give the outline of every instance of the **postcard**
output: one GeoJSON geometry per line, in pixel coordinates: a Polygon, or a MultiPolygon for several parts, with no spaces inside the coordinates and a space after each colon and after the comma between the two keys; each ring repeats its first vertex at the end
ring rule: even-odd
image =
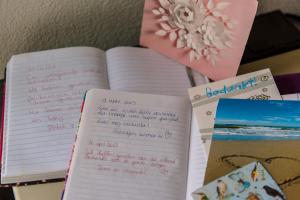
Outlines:
{"type": "Polygon", "coordinates": [[[210,83],[189,89],[189,94],[190,98],[196,118],[201,136],[202,141],[204,144],[207,155],[209,152],[211,141],[211,137],[213,130],[214,124],[214,120],[219,98],[232,98],[247,99],[270,100],[281,100],[281,97],[273,78],[273,77],[269,69],[266,69],[255,72],[220,81],[210,83]]]}
{"type": "Polygon", "coordinates": [[[286,199],[285,195],[277,184],[266,170],[261,163],[257,162],[253,162],[222,177],[217,179],[192,193],[194,200],[223,200],[227,199],[234,200],[239,200],[243,199],[247,200],[280,199],[286,199]]]}
{"type": "MultiPolygon", "coordinates": [[[[240,167],[256,161],[261,162],[280,187],[286,196],[286,199],[299,199],[300,193],[300,156],[299,152],[300,144],[300,101],[278,101],[272,100],[266,101],[234,99],[220,99],[217,110],[215,125],[205,178],[205,183],[208,183],[240,167]]],[[[268,199],[277,199],[269,197],[268,199]]]]}
{"type": "Polygon", "coordinates": [[[144,13],[140,41],[141,46],[148,47],[169,57],[185,65],[214,80],[220,80],[235,76],[237,72],[256,13],[258,4],[257,0],[249,0],[245,1],[235,0],[228,0],[224,1],[220,0],[145,0],[144,13]]]}

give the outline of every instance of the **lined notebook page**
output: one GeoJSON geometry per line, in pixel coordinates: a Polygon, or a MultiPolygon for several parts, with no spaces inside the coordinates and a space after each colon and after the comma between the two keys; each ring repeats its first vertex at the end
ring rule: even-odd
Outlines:
{"type": "Polygon", "coordinates": [[[186,200],[193,200],[192,195],[191,197],[192,192],[193,192],[199,188],[202,187],[204,180],[205,172],[207,164],[207,159],[199,130],[197,123],[195,114],[193,112],[193,115],[191,125],[191,136],[190,140],[189,161],[188,174],[187,183],[187,187],[186,200]]]}
{"type": "Polygon", "coordinates": [[[134,92],[156,94],[179,96],[188,96],[187,88],[191,87],[190,80],[189,80],[185,66],[178,63],[149,49],[129,47],[118,47],[107,51],[107,61],[110,86],[112,90],[117,90],[134,92]]]}
{"type": "Polygon", "coordinates": [[[12,59],[7,72],[8,89],[7,116],[5,169],[3,172],[3,183],[30,181],[51,178],[59,178],[64,177],[64,173],[68,166],[68,162],[71,155],[71,147],[74,141],[81,106],[84,94],[86,90],[97,87],[100,88],[108,88],[107,73],[104,52],[92,48],[78,47],[46,51],[15,56],[12,59]]]}
{"type": "Polygon", "coordinates": [[[93,199],[144,200],[162,199],[167,200],[184,200],[186,193],[186,184],[189,140],[190,122],[190,102],[184,98],[130,93],[102,90],[91,90],[87,94],[79,130],[64,194],[64,200],[89,200],[93,199]]]}
{"type": "Polygon", "coordinates": [[[192,70],[192,75],[195,85],[196,86],[197,86],[209,83],[210,82],[208,77],[204,76],[198,72],[194,70],[192,70]]]}

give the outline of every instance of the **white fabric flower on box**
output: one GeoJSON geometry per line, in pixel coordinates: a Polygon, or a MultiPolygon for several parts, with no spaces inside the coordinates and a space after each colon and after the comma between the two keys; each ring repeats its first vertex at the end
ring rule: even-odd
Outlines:
{"type": "Polygon", "coordinates": [[[235,28],[236,22],[230,19],[226,16],[222,14],[222,10],[229,6],[230,2],[221,2],[215,3],[214,0],[210,0],[206,3],[202,0],[158,0],[161,7],[152,10],[153,14],[159,17],[158,19],[161,29],[155,32],[155,34],[162,37],[167,36],[174,43],[177,48],[189,48],[190,61],[197,60],[203,58],[210,62],[213,65],[215,65],[222,49],[231,47],[233,37],[231,30],[235,28]]]}

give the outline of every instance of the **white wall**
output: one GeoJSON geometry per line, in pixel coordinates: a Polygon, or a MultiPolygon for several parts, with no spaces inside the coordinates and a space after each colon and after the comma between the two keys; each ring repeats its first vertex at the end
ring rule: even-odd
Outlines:
{"type": "Polygon", "coordinates": [[[105,49],[116,46],[123,45],[137,45],[138,41],[144,0],[0,0],[0,78],[2,78],[3,69],[11,55],[25,52],[70,46],[93,46],[105,49]]]}

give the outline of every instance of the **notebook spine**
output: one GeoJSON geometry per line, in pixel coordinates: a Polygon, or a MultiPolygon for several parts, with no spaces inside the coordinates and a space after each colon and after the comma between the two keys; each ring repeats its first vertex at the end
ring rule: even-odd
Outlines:
{"type": "Polygon", "coordinates": [[[81,112],[78,123],[77,132],[75,136],[75,140],[73,144],[71,155],[70,162],[69,160],[68,168],[65,180],[64,188],[62,192],[61,199],[62,200],[63,200],[64,195],[65,191],[68,178],[71,165],[74,152],[76,144],[78,132],[80,125],[82,115],[85,103],[86,95],[86,93],[85,93],[83,101],[81,105],[80,112],[81,112]]]}
{"type": "MultiPolygon", "coordinates": [[[[6,77],[7,67],[5,67],[4,71],[4,75],[3,84],[1,90],[2,88],[2,95],[1,99],[2,101],[1,114],[0,118],[1,117],[0,121],[1,125],[0,130],[0,181],[2,178],[2,171],[4,168],[3,161],[3,157],[2,152],[3,154],[3,149],[4,145],[3,144],[4,138],[4,134],[5,116],[5,110],[6,88],[6,77]]],[[[4,186],[5,187],[7,186],[5,185],[0,184],[0,187],[4,186]]]]}
{"type": "Polygon", "coordinates": [[[2,90],[3,90],[2,95],[2,100],[1,115],[1,119],[0,136],[0,167],[2,170],[2,159],[3,147],[3,143],[4,127],[4,121],[5,105],[5,101],[6,85],[5,81],[4,79],[2,90]]]}

